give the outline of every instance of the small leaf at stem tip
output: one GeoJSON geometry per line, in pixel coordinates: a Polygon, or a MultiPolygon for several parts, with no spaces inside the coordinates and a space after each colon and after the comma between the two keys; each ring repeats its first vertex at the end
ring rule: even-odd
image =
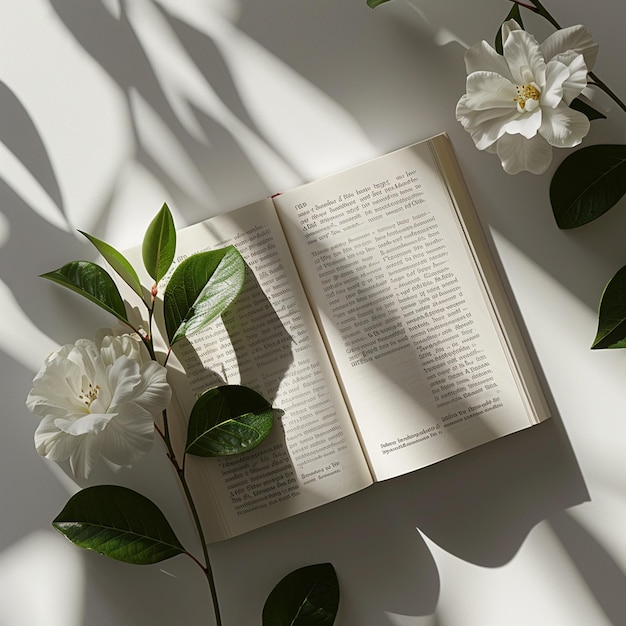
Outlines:
{"type": "Polygon", "coordinates": [[[163,514],[154,503],[144,496],[128,488],[112,485],[98,485],[81,490],[73,496],[52,523],[54,527],[73,543],[78,546],[126,563],[143,565],[156,563],[180,554],[186,553],[163,514]]]}
{"type": "Polygon", "coordinates": [[[598,329],[591,349],[622,348],[626,348],[626,266],[623,266],[607,284],[602,294],[598,312],[598,329]]]}
{"type": "Polygon", "coordinates": [[[41,277],[57,283],[81,295],[96,304],[122,321],[128,323],[124,302],[115,283],[107,271],[96,264],[86,261],[73,261],[54,271],[42,274],[41,277]]]}
{"type": "Polygon", "coordinates": [[[142,258],[147,272],[157,283],[164,277],[171,265],[175,256],[176,240],[176,232],[172,215],[167,204],[163,203],[162,207],[150,224],[144,237],[142,248],[142,258]]]}
{"type": "Polygon", "coordinates": [[[192,409],[189,421],[186,448],[186,452],[198,456],[209,457],[224,456],[242,453],[252,449],[261,443],[271,430],[273,422],[273,410],[270,403],[255,391],[247,387],[238,385],[223,385],[206,391],[198,397],[192,409]]]}
{"type": "Polygon", "coordinates": [[[338,608],[340,596],[338,580],[333,565],[328,563],[305,566],[292,572],[282,579],[274,588],[268,597],[264,606],[262,616],[262,626],[330,626],[334,624],[338,608]]]}
{"type": "Polygon", "coordinates": [[[79,230],[79,232],[87,238],[96,248],[109,264],[134,292],[143,297],[141,284],[137,273],[128,260],[116,249],[107,243],[85,232],[79,230]]]}
{"type": "Polygon", "coordinates": [[[224,312],[240,293],[245,280],[246,266],[239,252],[232,245],[225,248],[195,254],[182,261],[172,274],[166,286],[163,304],[167,337],[171,345],[183,338],[201,329],[224,312]]]}
{"type": "Polygon", "coordinates": [[[367,5],[371,8],[375,8],[380,5],[390,0],[367,0],[367,5]]]}
{"type": "Polygon", "coordinates": [[[558,167],[553,177],[550,187],[550,198],[556,223],[562,229],[576,228],[597,219],[615,205],[626,192],[626,145],[603,144],[583,148],[569,155],[558,167]]]}

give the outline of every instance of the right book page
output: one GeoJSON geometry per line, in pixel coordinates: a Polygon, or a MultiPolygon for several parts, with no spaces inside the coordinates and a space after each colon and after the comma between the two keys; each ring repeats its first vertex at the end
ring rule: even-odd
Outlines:
{"type": "Polygon", "coordinates": [[[480,444],[531,425],[548,417],[546,406],[502,285],[445,135],[397,151],[338,174],[298,188],[273,199],[315,315],[326,342],[374,477],[381,480],[412,471],[480,444]]]}

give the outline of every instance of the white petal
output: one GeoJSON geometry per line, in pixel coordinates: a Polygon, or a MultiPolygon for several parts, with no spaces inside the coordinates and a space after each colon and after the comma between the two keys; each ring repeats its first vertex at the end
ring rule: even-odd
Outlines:
{"type": "Polygon", "coordinates": [[[513,82],[519,85],[535,82],[541,90],[545,81],[545,63],[541,49],[534,37],[525,31],[520,30],[516,30],[511,32],[503,46],[504,56],[511,71],[513,82]]]}
{"type": "Polygon", "coordinates": [[[519,114],[516,107],[511,107],[507,109],[499,108],[476,111],[469,109],[466,105],[466,96],[463,96],[458,102],[456,110],[456,115],[457,119],[470,134],[478,150],[485,150],[501,137],[505,132],[506,125],[517,118],[519,114]]]}
{"type": "Polygon", "coordinates": [[[150,450],[154,437],[154,422],[149,412],[134,403],[129,403],[120,407],[120,412],[110,424],[106,431],[101,450],[101,455],[118,465],[127,466],[133,463],[150,450]]]}
{"type": "Polygon", "coordinates": [[[141,364],[150,359],[140,339],[136,336],[127,334],[119,335],[113,335],[111,329],[102,329],[97,332],[96,343],[99,347],[101,356],[106,365],[111,365],[115,360],[121,356],[125,356],[141,364]]]}
{"type": "Polygon", "coordinates": [[[68,355],[68,359],[72,360],[81,370],[88,379],[93,382],[106,376],[106,371],[101,359],[95,343],[86,339],[78,339],[73,349],[68,355]]]}
{"type": "Polygon", "coordinates": [[[70,436],[79,436],[89,434],[96,436],[102,433],[109,423],[115,414],[88,413],[76,418],[64,419],[60,418],[54,419],[54,425],[62,432],[70,436]]]}
{"type": "Polygon", "coordinates": [[[26,400],[26,404],[29,410],[38,415],[42,416],[52,414],[57,415],[64,415],[68,412],[78,412],[84,409],[84,405],[80,401],[78,397],[80,393],[82,372],[76,364],[64,357],[57,356],[56,358],[49,360],[36,376],[33,382],[33,386],[26,400]]]}
{"type": "Polygon", "coordinates": [[[563,89],[563,85],[569,77],[569,69],[565,64],[552,60],[546,67],[546,82],[543,90],[541,94],[541,105],[547,107],[554,108],[562,102],[564,93],[563,89]]]}
{"type": "Polygon", "coordinates": [[[133,401],[140,405],[156,417],[161,411],[167,407],[171,399],[171,389],[167,381],[167,369],[154,361],[150,361],[142,366],[141,371],[141,382],[135,390],[133,401]]]}
{"type": "Polygon", "coordinates": [[[504,131],[508,134],[519,134],[528,139],[532,138],[537,134],[542,122],[542,111],[540,108],[536,108],[532,111],[528,111],[523,113],[508,123],[504,125],[504,131]]]}
{"type": "Polygon", "coordinates": [[[512,82],[511,74],[507,64],[502,55],[498,54],[485,40],[477,44],[468,50],[465,55],[466,70],[468,75],[477,71],[488,71],[502,76],[512,82]]]}
{"type": "Polygon", "coordinates": [[[567,66],[567,75],[562,84],[562,98],[565,103],[569,105],[574,98],[578,97],[587,85],[588,71],[582,55],[572,51],[570,52],[561,54],[556,56],[548,65],[549,68],[552,64],[563,65],[567,66]]]}
{"type": "Polygon", "coordinates": [[[570,108],[565,104],[561,104],[553,109],[547,108],[543,110],[544,115],[539,132],[551,146],[563,148],[570,148],[580,144],[582,140],[587,134],[590,128],[590,123],[587,117],[583,114],[570,108]]]}
{"type": "Polygon", "coordinates": [[[534,174],[542,174],[547,170],[551,162],[552,156],[552,147],[539,135],[531,139],[526,139],[519,135],[509,135],[507,134],[500,139],[497,144],[497,153],[501,161],[504,170],[508,173],[513,175],[524,171],[528,171],[534,174]]]}
{"type": "Polygon", "coordinates": [[[544,57],[548,61],[559,54],[572,50],[581,54],[583,54],[587,68],[591,71],[595,63],[598,51],[598,45],[594,42],[590,33],[581,24],[556,31],[547,38],[541,45],[544,57]]]}
{"type": "Polygon", "coordinates": [[[512,31],[519,30],[523,30],[519,24],[513,19],[511,19],[504,22],[501,27],[502,39],[503,44],[505,43],[509,36],[512,31]]]}
{"type": "Polygon", "coordinates": [[[125,402],[133,399],[135,395],[135,390],[141,382],[141,377],[139,364],[125,356],[120,356],[110,367],[108,373],[108,384],[113,392],[113,395],[110,401],[110,407],[114,408],[125,402]]]}
{"type": "Polygon", "coordinates": [[[517,107],[514,99],[517,94],[515,86],[507,79],[493,72],[481,71],[477,71],[468,76],[466,82],[465,106],[474,110],[480,110],[501,108],[507,110],[517,107]]]}
{"type": "Polygon", "coordinates": [[[75,438],[78,442],[70,456],[70,466],[75,476],[81,478],[87,478],[100,457],[102,444],[103,442],[102,438],[90,435],[85,435],[75,438]]]}
{"type": "Polygon", "coordinates": [[[73,437],[67,435],[58,429],[52,418],[43,418],[35,432],[34,437],[35,448],[40,455],[53,461],[62,461],[68,459],[75,446],[75,442],[72,442],[73,437]]]}

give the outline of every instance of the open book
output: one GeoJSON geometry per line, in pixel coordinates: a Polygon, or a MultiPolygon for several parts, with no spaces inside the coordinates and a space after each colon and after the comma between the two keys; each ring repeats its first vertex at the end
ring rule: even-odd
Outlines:
{"type": "Polygon", "coordinates": [[[410,472],[491,440],[538,423],[549,416],[542,392],[447,137],[440,135],[350,169],[179,231],[176,262],[195,252],[235,244],[249,267],[243,293],[219,320],[174,348],[181,367],[173,379],[176,412],[180,411],[178,443],[184,445],[187,419],[196,395],[218,384],[243,384],[256,390],[271,402],[277,414],[272,434],[258,447],[242,455],[219,458],[187,457],[187,471],[208,542],[228,538],[342,497],[380,481],[410,472]]]}

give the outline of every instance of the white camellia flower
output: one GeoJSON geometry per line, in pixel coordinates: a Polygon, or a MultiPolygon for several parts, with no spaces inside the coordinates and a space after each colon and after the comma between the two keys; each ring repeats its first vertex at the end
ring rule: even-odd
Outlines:
{"type": "Polygon", "coordinates": [[[171,391],[166,379],[166,369],[155,361],[150,360],[140,339],[129,335],[117,336],[100,333],[95,342],[84,339],[64,346],[47,358],[44,365],[34,379],[33,386],[26,401],[28,409],[43,418],[35,433],[35,446],[40,455],[54,461],[69,460],[73,473],[78,477],[86,478],[100,456],[120,466],[126,466],[134,462],[149,450],[152,444],[154,431],[154,418],[170,403],[171,391]]]}
{"type": "Polygon", "coordinates": [[[569,148],[579,145],[590,129],[588,117],[568,106],[587,86],[587,75],[594,63],[598,48],[587,31],[580,25],[559,30],[548,37],[541,45],[512,19],[502,26],[503,55],[498,54],[485,40],[468,50],[465,57],[467,72],[466,92],[457,103],[456,118],[471,135],[478,149],[497,153],[505,171],[511,174],[527,171],[537,174],[545,172],[551,163],[552,147],[569,148]]]}

